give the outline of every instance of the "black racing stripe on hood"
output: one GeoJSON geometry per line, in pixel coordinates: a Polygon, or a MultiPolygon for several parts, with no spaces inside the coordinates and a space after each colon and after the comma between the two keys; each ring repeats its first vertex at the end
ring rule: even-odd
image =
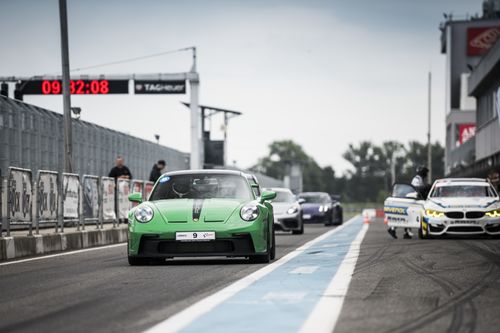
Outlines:
{"type": "Polygon", "coordinates": [[[199,221],[201,214],[202,208],[204,201],[204,199],[195,199],[193,202],[192,215],[193,221],[199,221]]]}

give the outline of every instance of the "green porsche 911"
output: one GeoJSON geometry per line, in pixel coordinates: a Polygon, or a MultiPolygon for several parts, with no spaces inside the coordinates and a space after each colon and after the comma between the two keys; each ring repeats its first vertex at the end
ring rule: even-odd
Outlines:
{"type": "Polygon", "coordinates": [[[132,193],[129,197],[129,201],[141,203],[129,211],[128,261],[130,265],[138,265],[156,261],[163,261],[168,258],[181,257],[223,256],[228,257],[246,257],[256,263],[266,263],[275,258],[274,216],[272,206],[269,201],[275,198],[276,193],[268,191],[260,192],[259,186],[254,177],[238,171],[218,170],[202,170],[198,171],[182,171],[166,173],[157,181],[147,201],[142,202],[140,193],[132,193]]]}

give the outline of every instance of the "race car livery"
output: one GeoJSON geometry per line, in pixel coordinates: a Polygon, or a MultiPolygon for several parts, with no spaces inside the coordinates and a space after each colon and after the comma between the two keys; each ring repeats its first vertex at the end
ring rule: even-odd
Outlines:
{"type": "Polygon", "coordinates": [[[273,208],[269,201],[277,197],[275,192],[265,191],[256,196],[246,174],[237,171],[217,170],[203,170],[199,171],[182,171],[166,173],[156,183],[147,201],[142,202],[140,193],[130,194],[129,200],[141,203],[129,211],[128,259],[131,266],[176,257],[222,256],[229,257],[247,257],[256,262],[269,262],[275,255],[273,208]]]}
{"type": "Polygon", "coordinates": [[[392,195],[384,202],[385,221],[390,226],[412,228],[419,228],[419,234],[422,238],[447,234],[481,234],[500,235],[500,202],[498,194],[489,181],[481,179],[449,178],[435,181],[426,198],[421,195],[418,190],[407,184],[394,184],[392,195]]]}

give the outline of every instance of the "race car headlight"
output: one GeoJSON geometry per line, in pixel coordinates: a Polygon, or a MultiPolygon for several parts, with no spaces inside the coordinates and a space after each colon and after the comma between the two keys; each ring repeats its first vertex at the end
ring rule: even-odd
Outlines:
{"type": "Polygon", "coordinates": [[[430,217],[444,217],[444,212],[442,212],[430,209],[427,209],[426,211],[426,215],[430,217]]]}
{"type": "Polygon", "coordinates": [[[298,207],[292,207],[287,210],[287,214],[294,214],[298,212],[298,207]]]}
{"type": "Polygon", "coordinates": [[[321,205],[320,207],[319,205],[319,212],[327,212],[328,210],[328,206],[321,205]]]}
{"type": "Polygon", "coordinates": [[[241,218],[246,221],[251,221],[255,220],[258,216],[259,214],[259,210],[257,206],[253,204],[251,204],[242,207],[240,213],[241,218]]]}
{"type": "Polygon", "coordinates": [[[500,217],[500,208],[499,210],[495,210],[491,211],[485,213],[486,216],[491,217],[500,217]]]}
{"type": "Polygon", "coordinates": [[[136,220],[141,223],[146,223],[152,220],[152,219],[154,215],[153,209],[147,206],[143,206],[141,207],[137,207],[134,214],[136,220]]]}

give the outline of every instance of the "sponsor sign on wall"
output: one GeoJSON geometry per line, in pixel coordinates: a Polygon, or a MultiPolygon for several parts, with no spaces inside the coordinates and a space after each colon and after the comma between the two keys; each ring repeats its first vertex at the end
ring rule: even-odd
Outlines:
{"type": "Polygon", "coordinates": [[[71,218],[75,219],[79,217],[79,211],[78,213],[79,203],[79,197],[80,193],[79,188],[80,184],[78,175],[70,174],[63,174],[63,214],[64,218],[71,218]]]}
{"type": "Polygon", "coordinates": [[[115,178],[101,177],[102,187],[102,195],[103,217],[104,220],[112,220],[116,219],[115,208],[115,178]]]}
{"type": "Polygon", "coordinates": [[[469,28],[467,31],[467,56],[480,56],[485,54],[495,43],[500,36],[500,26],[495,27],[491,27],[469,28]]]}
{"type": "MultiPolygon", "coordinates": [[[[142,181],[136,180],[132,180],[132,193],[141,193],[142,196],[144,201],[144,182],[142,181]]],[[[134,202],[130,204],[134,207],[138,205],[138,203],[134,202]]]]}
{"type": "Polygon", "coordinates": [[[145,182],[144,187],[144,198],[147,199],[148,199],[150,194],[152,191],[154,184],[155,183],[151,182],[147,181],[149,182],[145,182]]]}
{"type": "Polygon", "coordinates": [[[472,123],[468,123],[464,124],[459,124],[458,127],[458,134],[457,147],[463,144],[469,140],[473,137],[474,137],[476,129],[476,124],[472,123]]]}
{"type": "Polygon", "coordinates": [[[15,222],[31,222],[32,220],[31,208],[32,198],[32,194],[31,171],[11,168],[9,172],[9,191],[8,195],[9,211],[9,215],[15,222]]]}
{"type": "Polygon", "coordinates": [[[47,220],[51,220],[53,221],[57,219],[57,210],[59,194],[58,181],[58,177],[57,173],[40,171],[38,175],[37,198],[38,203],[37,207],[38,211],[37,213],[40,220],[42,221],[47,220]]]}
{"type": "Polygon", "coordinates": [[[98,218],[99,216],[98,179],[97,177],[89,176],[84,175],[82,183],[83,207],[83,216],[86,218],[98,218]]]}
{"type": "Polygon", "coordinates": [[[128,200],[128,197],[130,193],[130,181],[126,179],[117,179],[118,193],[118,201],[117,199],[118,207],[118,218],[121,219],[127,219],[129,208],[130,210],[130,204],[128,200]]]}
{"type": "Polygon", "coordinates": [[[175,81],[156,81],[134,80],[134,90],[135,94],[186,94],[186,81],[181,80],[175,81]]]}

